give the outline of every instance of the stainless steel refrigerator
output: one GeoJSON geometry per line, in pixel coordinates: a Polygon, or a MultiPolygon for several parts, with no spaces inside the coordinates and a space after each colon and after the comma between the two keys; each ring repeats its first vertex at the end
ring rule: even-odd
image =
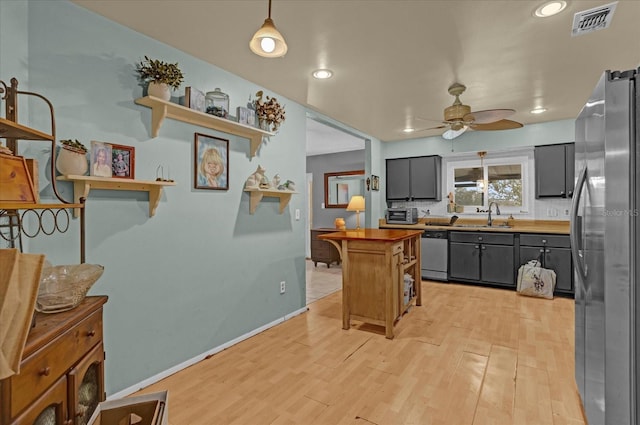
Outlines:
{"type": "Polygon", "coordinates": [[[635,283],[639,281],[640,239],[637,235],[640,225],[640,140],[637,127],[640,123],[640,99],[637,86],[638,69],[622,72],[605,71],[575,122],[575,156],[576,184],[572,202],[571,221],[571,239],[575,284],[575,377],[589,425],[632,425],[638,423],[638,382],[637,375],[640,323],[636,306],[640,305],[640,291],[635,283]]]}

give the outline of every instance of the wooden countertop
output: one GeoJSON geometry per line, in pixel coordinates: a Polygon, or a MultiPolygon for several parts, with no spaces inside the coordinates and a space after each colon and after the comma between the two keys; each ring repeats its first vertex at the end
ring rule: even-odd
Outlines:
{"type": "Polygon", "coordinates": [[[510,233],[537,233],[560,234],[568,235],[570,232],[570,222],[563,220],[530,220],[518,219],[508,220],[509,227],[504,227],[507,223],[507,219],[499,218],[493,220],[494,226],[490,227],[486,227],[486,219],[462,219],[457,220],[454,226],[449,226],[447,218],[420,218],[417,224],[408,225],[404,224],[387,224],[385,219],[379,219],[379,227],[387,229],[436,230],[463,231],[503,232],[510,233]]]}
{"type": "Polygon", "coordinates": [[[338,231],[317,236],[319,239],[342,240],[360,240],[371,241],[394,242],[403,240],[421,234],[424,230],[416,229],[377,229],[365,228],[367,229],[338,231]]]}

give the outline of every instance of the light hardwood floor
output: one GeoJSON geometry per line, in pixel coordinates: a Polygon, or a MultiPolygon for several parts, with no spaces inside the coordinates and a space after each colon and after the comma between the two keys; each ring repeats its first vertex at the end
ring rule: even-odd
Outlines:
{"type": "Polygon", "coordinates": [[[423,306],[413,308],[397,323],[395,340],[385,339],[383,328],[356,322],[349,331],[341,330],[341,292],[336,292],[309,305],[309,311],[211,357],[143,390],[147,392],[169,389],[169,420],[172,425],[281,425],[285,424],[422,425],[572,425],[585,424],[574,379],[573,340],[573,300],[559,298],[548,300],[518,296],[514,291],[424,281],[423,286],[423,306]]]}

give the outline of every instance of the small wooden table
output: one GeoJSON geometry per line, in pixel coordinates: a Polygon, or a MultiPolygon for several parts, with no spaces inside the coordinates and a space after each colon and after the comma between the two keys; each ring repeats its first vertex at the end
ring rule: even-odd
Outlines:
{"type": "Polygon", "coordinates": [[[350,318],[380,325],[385,326],[385,336],[390,339],[394,338],[393,327],[395,321],[415,302],[416,307],[421,305],[421,287],[420,238],[423,230],[380,229],[343,230],[317,236],[334,244],[339,250],[342,260],[343,301],[342,305],[343,319],[343,329],[350,329],[350,318]],[[413,284],[405,286],[405,273],[413,279],[413,284]]]}

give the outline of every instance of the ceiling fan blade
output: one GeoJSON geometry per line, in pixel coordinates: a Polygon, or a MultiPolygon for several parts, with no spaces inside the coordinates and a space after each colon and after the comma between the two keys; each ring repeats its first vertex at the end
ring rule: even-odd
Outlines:
{"type": "Polygon", "coordinates": [[[449,128],[449,126],[447,125],[441,125],[439,126],[433,127],[416,130],[415,132],[419,132],[423,131],[434,130],[438,129],[449,128]]]}
{"type": "Polygon", "coordinates": [[[465,132],[468,128],[468,126],[465,126],[458,130],[449,129],[443,133],[442,137],[447,140],[451,140],[459,136],[465,132]]]}
{"type": "Polygon", "coordinates": [[[472,122],[475,124],[486,124],[496,122],[504,119],[514,114],[516,110],[510,109],[490,109],[492,110],[474,111],[465,115],[462,119],[467,122],[472,122]]]}
{"type": "Polygon", "coordinates": [[[482,124],[473,123],[471,126],[474,130],[484,131],[491,130],[503,130],[514,129],[523,127],[523,124],[515,121],[503,119],[492,123],[482,124]]]}

